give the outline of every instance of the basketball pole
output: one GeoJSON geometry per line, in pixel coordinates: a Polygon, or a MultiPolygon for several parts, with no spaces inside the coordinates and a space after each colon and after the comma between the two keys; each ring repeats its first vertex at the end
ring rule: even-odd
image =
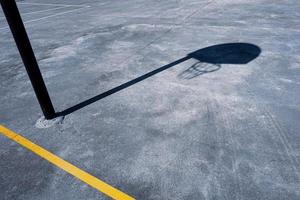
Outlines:
{"type": "Polygon", "coordinates": [[[24,64],[37,98],[43,113],[46,119],[52,119],[56,117],[56,114],[52,103],[45,84],[41,73],[29,39],[27,34],[15,0],[0,0],[1,5],[9,26],[20,54],[24,64]]]}

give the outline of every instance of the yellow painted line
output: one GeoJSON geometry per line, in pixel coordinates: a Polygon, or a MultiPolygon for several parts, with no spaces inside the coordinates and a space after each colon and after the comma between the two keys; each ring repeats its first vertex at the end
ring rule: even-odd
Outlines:
{"type": "Polygon", "coordinates": [[[43,148],[20,135],[3,126],[4,125],[0,125],[0,133],[14,141],[38,155],[60,168],[72,175],[91,186],[110,197],[117,200],[134,200],[134,198],[115,188],[86,172],[73,165],[59,157],[43,148]]]}

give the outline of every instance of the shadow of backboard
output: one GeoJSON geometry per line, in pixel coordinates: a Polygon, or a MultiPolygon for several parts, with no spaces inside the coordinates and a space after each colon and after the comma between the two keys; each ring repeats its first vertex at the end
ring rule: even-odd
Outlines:
{"type": "Polygon", "coordinates": [[[228,43],[224,44],[221,44],[207,47],[188,54],[188,56],[198,61],[187,69],[178,75],[179,78],[186,79],[191,79],[204,74],[214,72],[222,68],[222,64],[227,64],[244,65],[250,62],[260,55],[261,49],[257,46],[252,44],[246,43],[228,43]]]}

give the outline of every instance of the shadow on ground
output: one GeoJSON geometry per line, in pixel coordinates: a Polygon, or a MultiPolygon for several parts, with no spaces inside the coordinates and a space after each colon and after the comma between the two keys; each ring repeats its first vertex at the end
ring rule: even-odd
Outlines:
{"type": "Polygon", "coordinates": [[[61,112],[57,113],[58,116],[65,116],[82,108],[106,97],[127,88],[148,78],[154,75],[190,59],[194,59],[198,61],[187,69],[178,75],[179,78],[187,79],[191,79],[204,74],[214,72],[220,69],[222,64],[235,64],[239,65],[246,64],[253,60],[260,55],[261,49],[257,46],[253,44],[247,43],[226,43],[207,47],[193,52],[184,57],[177,60],[154,70],[134,79],[120,85],[112,89],[91,98],[69,108],[61,112]]]}
{"type": "Polygon", "coordinates": [[[179,78],[187,79],[191,79],[204,74],[214,72],[220,70],[223,64],[234,64],[241,65],[246,64],[258,57],[262,50],[257,46],[252,44],[246,43],[228,43],[224,44],[221,44],[208,47],[198,50],[187,55],[197,60],[197,62],[187,69],[178,75],[179,78]]]}

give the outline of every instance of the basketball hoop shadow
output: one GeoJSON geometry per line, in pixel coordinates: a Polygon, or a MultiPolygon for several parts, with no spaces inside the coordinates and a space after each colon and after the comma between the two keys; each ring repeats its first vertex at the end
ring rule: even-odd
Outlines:
{"type": "Polygon", "coordinates": [[[179,74],[178,77],[182,79],[191,79],[204,74],[214,72],[220,70],[223,64],[228,64],[243,65],[248,63],[258,57],[261,52],[260,48],[255,45],[247,43],[229,43],[225,44],[216,45],[212,46],[201,49],[189,54],[189,56],[198,61],[190,67],[179,74]]]}
{"type": "Polygon", "coordinates": [[[213,72],[218,71],[221,67],[221,65],[220,64],[216,64],[206,63],[198,61],[190,67],[179,74],[178,77],[182,79],[191,79],[204,74],[213,72]]]}
{"type": "Polygon", "coordinates": [[[186,61],[190,59],[194,59],[198,61],[189,68],[177,76],[187,79],[190,79],[203,74],[216,71],[220,69],[222,64],[246,64],[254,59],[259,56],[261,52],[260,48],[255,45],[247,43],[228,43],[224,44],[216,45],[204,48],[191,53],[186,56],[181,58],[166,65],[160,67],[154,70],[142,75],[102,93],[95,96],[69,108],[58,113],[57,112],[57,116],[65,116],[80,109],[104,98],[127,88],[157,74],[170,68],[186,61]]]}

